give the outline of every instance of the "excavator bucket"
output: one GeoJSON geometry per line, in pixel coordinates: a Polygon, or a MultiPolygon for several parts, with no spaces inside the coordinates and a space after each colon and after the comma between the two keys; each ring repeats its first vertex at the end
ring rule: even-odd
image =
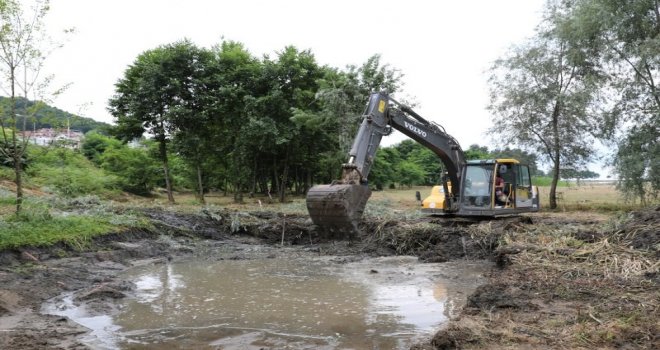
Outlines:
{"type": "Polygon", "coordinates": [[[354,237],[358,231],[358,223],[362,215],[371,192],[368,186],[359,185],[333,184],[331,185],[318,185],[313,187],[308,191],[306,200],[308,211],[314,224],[323,230],[329,238],[339,238],[354,237]]]}

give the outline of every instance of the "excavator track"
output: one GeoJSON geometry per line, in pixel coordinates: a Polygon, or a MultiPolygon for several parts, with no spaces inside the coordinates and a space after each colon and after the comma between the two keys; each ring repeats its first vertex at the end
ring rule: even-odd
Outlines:
{"type": "Polygon", "coordinates": [[[371,192],[368,186],[360,185],[332,184],[330,185],[318,185],[313,187],[308,191],[306,199],[307,208],[313,223],[323,230],[328,238],[351,238],[357,235],[359,222],[371,192]]]}

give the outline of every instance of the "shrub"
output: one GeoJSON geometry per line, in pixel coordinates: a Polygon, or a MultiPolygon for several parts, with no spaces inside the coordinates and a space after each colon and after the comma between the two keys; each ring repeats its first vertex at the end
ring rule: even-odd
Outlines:
{"type": "Polygon", "coordinates": [[[68,197],[75,197],[90,194],[109,194],[116,190],[118,180],[115,176],[108,174],[102,170],[97,168],[80,154],[65,148],[44,148],[40,147],[31,152],[33,160],[32,165],[27,171],[33,182],[42,186],[60,195],[68,197]]]}

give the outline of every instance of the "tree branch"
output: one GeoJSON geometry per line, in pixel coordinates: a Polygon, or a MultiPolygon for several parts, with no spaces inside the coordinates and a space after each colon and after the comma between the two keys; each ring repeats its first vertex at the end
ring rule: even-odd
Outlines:
{"type": "Polygon", "coordinates": [[[648,61],[644,62],[645,69],[649,76],[650,85],[651,93],[655,101],[658,108],[658,111],[660,111],[660,94],[657,89],[657,88],[653,79],[653,75],[649,66],[648,61]]]}
{"type": "Polygon", "coordinates": [[[624,60],[632,67],[635,72],[646,84],[650,86],[651,84],[648,80],[646,76],[635,66],[633,62],[631,62],[629,58],[620,50],[614,45],[611,45],[612,49],[624,60]]]}

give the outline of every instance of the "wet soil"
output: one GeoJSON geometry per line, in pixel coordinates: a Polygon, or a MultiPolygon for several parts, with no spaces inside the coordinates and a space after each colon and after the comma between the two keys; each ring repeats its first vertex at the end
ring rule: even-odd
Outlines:
{"type": "Polygon", "coordinates": [[[658,345],[658,260],[660,211],[650,210],[632,214],[622,224],[604,228],[606,218],[599,216],[541,214],[487,221],[424,218],[413,222],[364,221],[361,226],[362,234],[354,240],[329,240],[316,230],[307,216],[267,212],[203,211],[194,215],[159,209],[143,210],[155,228],[111,234],[99,237],[83,247],[54,246],[47,248],[27,248],[0,252],[0,349],[87,349],[79,340],[88,330],[64,317],[40,314],[41,305],[47,300],[66,292],[76,292],[75,302],[84,302],[99,309],[107,308],[110,300],[125,297],[133,285],[117,277],[119,273],[135,265],[156,263],[213,252],[217,259],[251,259],[286,254],[298,250],[336,256],[337,262],[350,262],[369,257],[403,254],[418,256],[422,261],[438,262],[462,259],[493,259],[499,265],[490,272],[489,282],[470,296],[462,313],[428,342],[416,345],[417,349],[484,348],[573,348],[576,344],[585,348],[652,348],[658,345]],[[608,276],[599,265],[604,258],[607,266],[614,264],[611,259],[595,251],[599,247],[618,253],[615,244],[631,251],[626,257],[632,269],[640,264],[647,269],[636,269],[627,276],[621,267],[623,259],[608,276]],[[568,228],[568,234],[561,234],[577,242],[555,246],[540,238],[568,228]],[[519,238],[534,235],[534,240],[519,238]],[[278,249],[283,245],[291,249],[278,249]]]}

